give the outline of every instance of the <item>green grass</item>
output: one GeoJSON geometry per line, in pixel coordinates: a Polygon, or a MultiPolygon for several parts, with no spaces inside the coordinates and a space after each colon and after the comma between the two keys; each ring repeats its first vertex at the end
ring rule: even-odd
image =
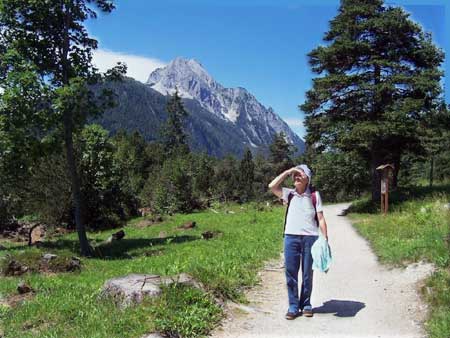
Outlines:
{"type": "MultiPolygon", "coordinates": [[[[161,224],[142,228],[137,226],[142,218],[133,219],[124,229],[126,234],[124,239],[102,249],[102,258],[82,258],[82,272],[50,274],[29,273],[18,277],[0,277],[0,296],[4,298],[15,294],[18,282],[24,280],[36,290],[35,297],[13,308],[0,306],[0,319],[4,337],[90,337],[140,337],[144,334],[156,330],[185,337],[203,336],[215,325],[222,315],[221,310],[212,300],[215,296],[244,302],[243,290],[257,283],[257,273],[265,260],[278,256],[282,246],[282,230],[283,208],[277,208],[260,211],[253,203],[243,206],[226,206],[235,213],[216,214],[210,211],[200,212],[187,215],[174,215],[161,224]],[[208,292],[204,293],[188,288],[168,288],[158,300],[147,300],[140,305],[122,310],[115,306],[112,300],[99,298],[102,286],[107,279],[132,273],[170,275],[187,272],[206,285],[208,292]],[[222,236],[209,240],[202,240],[201,233],[207,230],[223,232],[222,236]],[[188,221],[197,221],[197,227],[192,230],[177,230],[176,227],[188,221]],[[167,238],[161,240],[158,235],[162,231],[167,232],[167,238]]],[[[22,245],[6,243],[7,250],[0,251],[0,260],[11,254],[18,260],[36,257],[48,252],[66,257],[79,254],[76,234],[70,234],[48,243],[42,248],[32,248],[22,245]]],[[[114,230],[88,234],[93,243],[105,240],[114,230]]]]}
{"type": "Polygon", "coordinates": [[[393,199],[389,213],[385,216],[376,213],[377,209],[366,200],[359,201],[354,204],[349,215],[359,233],[368,239],[381,262],[397,266],[404,266],[409,263],[424,260],[435,264],[437,270],[431,277],[426,280],[426,284],[422,291],[426,300],[430,305],[430,316],[425,325],[431,338],[448,338],[450,330],[450,211],[445,207],[450,201],[450,191],[449,186],[442,186],[431,189],[423,187],[400,191],[393,195],[393,199]]]}

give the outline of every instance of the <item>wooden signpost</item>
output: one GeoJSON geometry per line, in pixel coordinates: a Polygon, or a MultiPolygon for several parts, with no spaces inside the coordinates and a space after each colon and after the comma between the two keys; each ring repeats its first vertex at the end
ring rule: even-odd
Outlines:
{"type": "Polygon", "coordinates": [[[395,167],[391,164],[387,164],[377,167],[376,169],[381,171],[381,212],[385,214],[387,213],[388,209],[389,186],[389,180],[392,175],[394,168],[395,167]]]}

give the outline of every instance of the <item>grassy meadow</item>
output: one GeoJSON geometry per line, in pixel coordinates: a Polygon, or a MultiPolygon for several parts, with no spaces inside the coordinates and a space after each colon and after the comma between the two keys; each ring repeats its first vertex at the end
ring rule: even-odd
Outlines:
{"type": "MultiPolygon", "coordinates": [[[[79,253],[76,232],[57,237],[44,243],[42,247],[29,247],[23,243],[1,242],[6,249],[0,251],[0,269],[4,270],[12,258],[30,267],[31,272],[17,277],[0,277],[0,332],[3,337],[80,337],[84,338],[117,337],[140,337],[152,331],[164,332],[171,337],[203,337],[223,318],[223,311],[213,298],[245,302],[243,291],[258,282],[257,273],[267,259],[278,257],[282,247],[282,225],[284,208],[251,203],[243,205],[216,205],[214,209],[188,214],[177,214],[166,218],[163,222],[152,225],[143,217],[132,219],[125,228],[126,238],[100,248],[98,258],[81,258],[81,272],[40,273],[38,263],[43,254],[52,253],[59,256],[53,262],[55,268],[79,253]],[[165,287],[163,295],[153,300],[145,300],[141,305],[120,309],[111,299],[99,297],[104,282],[110,278],[135,273],[174,275],[183,272],[189,273],[206,286],[207,292],[184,286],[165,287]],[[17,286],[23,280],[36,291],[33,296],[9,307],[6,302],[17,295],[17,286]],[[189,230],[176,229],[181,225],[194,220],[198,226],[189,230]],[[203,239],[201,233],[211,231],[218,236],[208,240],[203,239]]],[[[448,207],[450,199],[450,185],[432,189],[422,188],[404,189],[391,195],[390,213],[384,217],[366,200],[362,199],[353,203],[349,215],[360,234],[369,240],[381,263],[400,266],[423,260],[434,263],[437,268],[436,272],[426,280],[422,291],[424,299],[430,304],[430,316],[425,324],[431,338],[447,338],[450,331],[450,214],[448,207]]],[[[117,229],[88,234],[92,243],[97,244],[108,238],[117,229]]]]}
{"type": "Polygon", "coordinates": [[[410,263],[423,260],[434,264],[437,268],[435,273],[426,280],[422,289],[423,297],[429,303],[430,315],[425,325],[431,338],[448,338],[450,334],[450,206],[450,184],[433,188],[420,187],[400,190],[392,195],[389,213],[385,216],[379,214],[375,208],[371,207],[367,199],[354,202],[349,215],[360,234],[369,240],[374,251],[382,263],[397,266],[404,266],[410,263]]]}
{"type": "MultiPolygon", "coordinates": [[[[140,337],[146,333],[157,331],[164,332],[170,336],[197,337],[206,335],[223,316],[221,308],[213,301],[213,296],[236,301],[244,301],[243,290],[257,283],[257,272],[267,259],[278,256],[282,247],[282,230],[283,208],[269,208],[254,203],[242,206],[230,205],[215,208],[219,213],[210,210],[189,214],[172,216],[158,224],[146,227],[145,218],[137,218],[130,221],[124,229],[126,234],[125,238],[101,249],[101,258],[81,258],[81,272],[45,273],[32,272],[16,277],[1,277],[0,290],[0,301],[17,295],[17,286],[20,281],[25,281],[36,291],[34,296],[13,306],[0,305],[1,335],[6,338],[47,337],[107,338],[116,337],[140,337]],[[122,310],[115,305],[112,300],[99,297],[103,284],[108,279],[133,273],[172,275],[183,272],[189,273],[208,287],[206,293],[188,287],[174,286],[165,288],[162,296],[154,300],[146,300],[143,304],[122,310]],[[194,229],[180,230],[175,228],[188,221],[194,221],[198,224],[194,229]],[[207,240],[202,238],[201,233],[208,230],[218,233],[217,237],[207,240]]],[[[7,249],[0,251],[0,265],[4,270],[6,263],[13,258],[30,266],[45,253],[54,253],[61,260],[79,254],[76,233],[71,233],[47,242],[42,248],[28,247],[24,244],[2,243],[7,249]]],[[[88,234],[93,243],[103,241],[116,230],[88,234]]]]}

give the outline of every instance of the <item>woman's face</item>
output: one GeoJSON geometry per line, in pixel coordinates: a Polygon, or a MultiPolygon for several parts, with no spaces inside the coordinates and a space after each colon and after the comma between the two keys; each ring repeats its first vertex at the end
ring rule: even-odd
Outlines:
{"type": "Polygon", "coordinates": [[[304,190],[308,184],[309,180],[308,176],[305,174],[303,170],[299,170],[299,171],[294,173],[292,176],[296,189],[304,190]]]}

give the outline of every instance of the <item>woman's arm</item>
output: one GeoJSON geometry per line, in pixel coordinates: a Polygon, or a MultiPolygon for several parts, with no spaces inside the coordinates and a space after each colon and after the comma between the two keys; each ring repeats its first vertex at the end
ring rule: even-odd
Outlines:
{"type": "Polygon", "coordinates": [[[268,186],[271,190],[273,194],[275,194],[277,197],[282,198],[282,190],[280,186],[283,181],[290,175],[294,169],[297,170],[296,168],[292,168],[285,171],[272,180],[268,186]]]}
{"type": "Polygon", "coordinates": [[[323,212],[318,212],[317,215],[318,216],[320,231],[321,229],[322,233],[327,240],[328,242],[327,228],[327,224],[325,218],[323,214],[323,212]]]}

